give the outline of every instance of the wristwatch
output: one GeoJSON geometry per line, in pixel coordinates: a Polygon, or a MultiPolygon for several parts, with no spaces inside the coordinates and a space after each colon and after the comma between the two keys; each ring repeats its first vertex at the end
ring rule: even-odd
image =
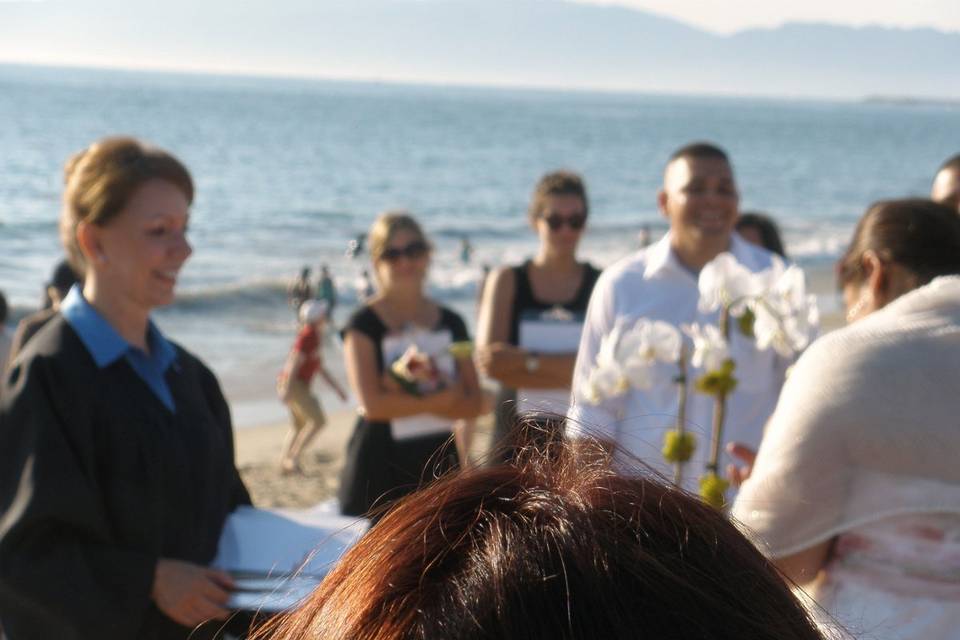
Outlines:
{"type": "Polygon", "coordinates": [[[540,362],[539,355],[534,352],[529,352],[525,358],[525,368],[528,373],[534,373],[538,371],[540,367],[540,362]]]}

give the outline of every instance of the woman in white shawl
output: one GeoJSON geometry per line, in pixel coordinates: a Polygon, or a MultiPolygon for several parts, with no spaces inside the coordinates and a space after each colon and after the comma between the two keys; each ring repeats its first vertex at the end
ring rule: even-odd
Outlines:
{"type": "Polygon", "coordinates": [[[860,638],[933,640],[960,637],[960,384],[960,216],[948,208],[922,199],[880,202],[867,210],[837,271],[848,311],[849,326],[820,338],[797,362],[768,425],[750,477],[743,483],[732,514],[753,531],[761,547],[779,567],[840,623],[860,638]]]}

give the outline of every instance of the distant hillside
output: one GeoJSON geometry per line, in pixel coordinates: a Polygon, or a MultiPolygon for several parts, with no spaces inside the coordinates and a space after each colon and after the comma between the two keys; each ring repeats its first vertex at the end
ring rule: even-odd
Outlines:
{"type": "Polygon", "coordinates": [[[960,60],[960,33],[944,33],[929,29],[850,28],[820,24],[793,24],[721,37],[657,15],[624,8],[578,4],[561,0],[266,0],[241,3],[223,0],[171,0],[154,6],[117,0],[72,0],[68,2],[0,3],[0,61],[46,62],[234,70],[377,79],[664,91],[839,97],[886,95],[960,99],[956,61],[960,60]]]}

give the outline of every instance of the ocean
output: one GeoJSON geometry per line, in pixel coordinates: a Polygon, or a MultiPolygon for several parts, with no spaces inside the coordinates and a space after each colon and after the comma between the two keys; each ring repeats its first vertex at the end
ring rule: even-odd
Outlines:
{"type": "MultiPolygon", "coordinates": [[[[769,211],[784,229],[789,254],[802,265],[823,274],[849,241],[853,225],[871,201],[883,198],[926,195],[938,163],[960,149],[960,109],[948,106],[491,89],[0,66],[0,285],[18,318],[39,305],[42,284],[61,255],[57,230],[64,159],[96,139],[109,134],[131,134],[169,149],[189,166],[198,187],[190,224],[194,255],[181,275],[176,303],[155,314],[161,329],[206,360],[222,380],[240,426],[280,419],[284,414],[272,387],[295,332],[294,314],[286,302],[286,287],[302,266],[330,265],[341,299],[337,320],[341,322],[356,300],[354,285],[367,260],[344,257],[348,241],[366,230],[379,211],[405,207],[421,220],[436,247],[430,278],[431,293],[473,321],[480,266],[517,262],[533,253],[537,242],[524,217],[530,191],[540,174],[560,167],[576,170],[586,178],[592,211],[581,254],[601,267],[636,249],[639,229],[648,224],[655,238],[667,229],[654,203],[665,158],[679,145],[701,138],[717,142],[731,153],[742,195],[742,209],[769,211]],[[460,262],[460,239],[467,236],[476,251],[468,265],[460,262]]],[[[326,355],[333,369],[343,375],[338,341],[330,338],[326,355]]],[[[331,411],[343,407],[324,394],[331,411]]]]}

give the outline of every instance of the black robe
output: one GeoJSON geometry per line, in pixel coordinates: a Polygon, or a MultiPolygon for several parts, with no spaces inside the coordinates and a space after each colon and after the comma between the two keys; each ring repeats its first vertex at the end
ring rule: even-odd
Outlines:
{"type": "Polygon", "coordinates": [[[177,359],[165,374],[177,411],[172,414],[122,357],[100,370],[71,326],[58,314],[30,342],[6,374],[0,394],[0,619],[10,640],[158,640],[212,637],[220,624],[210,623],[193,634],[157,610],[150,596],[157,558],[175,558],[206,565],[214,558],[224,519],[237,505],[251,502],[234,464],[232,428],[228,407],[213,374],[198,359],[176,345],[177,359]]]}

